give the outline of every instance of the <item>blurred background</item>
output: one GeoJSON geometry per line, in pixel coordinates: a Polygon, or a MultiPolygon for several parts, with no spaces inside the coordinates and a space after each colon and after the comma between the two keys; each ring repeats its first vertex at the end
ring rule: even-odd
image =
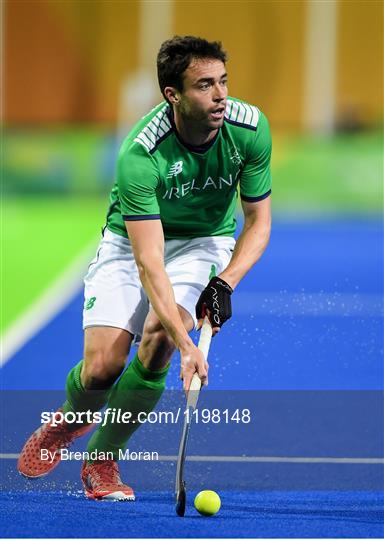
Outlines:
{"type": "MultiPolygon", "coordinates": [[[[58,309],[61,297],[71,293],[72,276],[77,276],[97,243],[108,205],[107,197],[114,180],[115,160],[120,142],[133,123],[162,99],[156,83],[155,60],[161,42],[175,34],[191,34],[222,41],[229,54],[228,70],[230,94],[257,105],[270,119],[274,141],[273,162],[273,203],[276,224],[297,223],[303,234],[314,220],[327,223],[342,219],[347,229],[346,242],[351,242],[356,219],[371,223],[381,231],[382,180],[383,28],[383,5],[381,1],[337,0],[230,1],[62,0],[4,0],[2,4],[3,35],[2,48],[3,73],[2,188],[2,297],[1,330],[11,340],[6,357],[15,350],[12,339],[28,326],[31,330],[36,322],[36,311],[27,311],[44,297],[48,304],[40,304],[48,313],[54,297],[58,309]],[[43,295],[56,283],[49,300],[43,295]]],[[[380,271],[377,253],[375,275],[380,271]]]]}

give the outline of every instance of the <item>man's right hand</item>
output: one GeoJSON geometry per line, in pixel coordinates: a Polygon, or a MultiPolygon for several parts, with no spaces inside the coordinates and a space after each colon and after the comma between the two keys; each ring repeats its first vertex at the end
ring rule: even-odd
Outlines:
{"type": "Polygon", "coordinates": [[[208,363],[205,359],[203,354],[193,343],[185,349],[180,350],[181,360],[181,368],[180,377],[183,381],[183,389],[188,393],[193,375],[197,372],[203,386],[208,384],[208,371],[209,367],[208,363]]]}

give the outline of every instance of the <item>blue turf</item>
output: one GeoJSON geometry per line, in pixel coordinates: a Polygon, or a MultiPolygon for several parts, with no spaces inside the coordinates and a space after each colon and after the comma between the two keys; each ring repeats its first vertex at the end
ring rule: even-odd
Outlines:
{"type": "MultiPolygon", "coordinates": [[[[382,322],[380,316],[382,302],[371,312],[357,313],[334,316],[270,315],[268,309],[255,316],[249,304],[245,313],[239,299],[251,292],[262,293],[267,300],[270,293],[280,293],[283,302],[285,293],[303,293],[303,308],[310,293],[356,295],[356,305],[368,294],[379,298],[383,293],[382,270],[383,241],[382,226],[379,220],[357,220],[349,221],[294,223],[275,223],[271,243],[261,261],[241,282],[233,297],[233,318],[223,327],[220,337],[215,338],[210,351],[210,389],[377,389],[383,387],[383,364],[380,360],[383,349],[382,322]]],[[[68,371],[82,356],[82,334],[81,325],[82,295],[81,291],[69,306],[27,343],[2,370],[2,384],[5,389],[62,389],[68,371]],[[19,377],[22,366],[23,379],[19,377]]],[[[176,355],[167,380],[167,388],[179,388],[179,363],[176,355]]]]}
{"type": "MultiPolygon", "coordinates": [[[[25,538],[42,537],[97,538],[102,537],[215,538],[220,537],[253,538],[296,537],[366,538],[383,536],[383,498],[379,493],[349,492],[236,492],[221,492],[222,508],[216,516],[207,518],[199,515],[192,506],[188,507],[185,518],[175,516],[173,496],[170,492],[143,492],[134,503],[115,503],[88,501],[78,492],[25,493],[21,492],[2,493],[1,497],[3,512],[6,518],[2,533],[3,537],[25,538]]],[[[190,493],[190,500],[194,497],[195,493],[190,493]]]]}
{"type": "MultiPolygon", "coordinates": [[[[210,391],[202,399],[215,399],[220,389],[231,389],[234,402],[254,400],[254,422],[247,432],[236,426],[224,427],[196,426],[191,435],[190,454],[198,454],[203,445],[207,454],[383,457],[383,406],[378,390],[383,387],[383,346],[382,323],[376,299],[382,295],[382,224],[377,220],[335,220],[327,222],[279,222],[275,223],[270,246],[260,264],[243,280],[233,297],[234,316],[214,341],[210,353],[210,391]],[[305,314],[311,292],[326,300],[330,295],[347,295],[350,302],[343,313],[305,314]],[[247,295],[256,292],[268,300],[272,293],[281,297],[282,314],[247,304],[247,295]],[[303,313],[284,312],[284,294],[298,293],[303,313]]],[[[384,484],[382,465],[273,464],[187,463],[186,472],[190,494],[190,504],[185,520],[175,517],[173,505],[174,463],[122,464],[123,477],[132,482],[138,493],[135,504],[89,502],[80,494],[79,463],[64,463],[44,481],[32,483],[20,478],[15,471],[15,459],[0,460],[3,489],[2,495],[1,532],[7,537],[383,537],[383,500],[380,494],[384,484]],[[218,516],[209,519],[198,516],[191,505],[193,493],[202,488],[218,489],[224,504],[218,516]]],[[[10,360],[1,372],[3,390],[62,390],[67,372],[82,355],[81,309],[82,299],[80,291],[77,297],[10,360]]],[[[3,404],[21,403],[21,408],[13,407],[7,416],[1,452],[17,453],[25,437],[36,425],[43,402],[52,407],[63,398],[56,393],[3,393],[3,404]]],[[[144,449],[155,441],[161,453],[176,454],[180,426],[144,426],[132,439],[133,449],[144,449]]],[[[180,388],[178,362],[175,357],[167,382],[169,390],[180,388]]],[[[84,440],[76,442],[76,449],[84,449],[84,440]]],[[[168,393],[162,402],[167,406],[168,393]]]]}

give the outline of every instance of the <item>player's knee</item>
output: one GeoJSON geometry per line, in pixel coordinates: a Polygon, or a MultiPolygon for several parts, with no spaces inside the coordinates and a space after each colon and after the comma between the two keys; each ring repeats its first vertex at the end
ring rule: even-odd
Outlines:
{"type": "Polygon", "coordinates": [[[94,389],[101,388],[107,388],[111,386],[121,374],[125,366],[126,356],[113,355],[102,349],[85,348],[84,360],[81,378],[85,387],[94,389]]]}

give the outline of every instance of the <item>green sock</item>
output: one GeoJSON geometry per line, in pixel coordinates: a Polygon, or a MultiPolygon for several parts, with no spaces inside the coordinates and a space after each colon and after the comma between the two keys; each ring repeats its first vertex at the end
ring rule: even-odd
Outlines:
{"type": "Polygon", "coordinates": [[[98,411],[104,406],[108,399],[111,388],[100,390],[89,390],[84,388],[81,381],[81,371],[83,360],[81,360],[68,374],[66,382],[66,393],[67,399],[63,406],[64,413],[70,412],[85,412],[89,410],[92,412],[98,411]]]}
{"type": "MultiPolygon", "coordinates": [[[[161,370],[153,371],[144,367],[136,354],[134,358],[119,380],[112,389],[109,398],[106,410],[111,409],[121,410],[121,414],[129,411],[132,415],[129,420],[136,420],[139,413],[142,412],[149,413],[154,409],[162,394],[165,388],[165,380],[169,369],[169,365],[161,370]]],[[[103,452],[112,452],[115,460],[119,459],[119,450],[123,451],[128,440],[134,432],[141,424],[138,422],[132,423],[114,422],[108,421],[105,425],[101,425],[93,435],[88,444],[87,451],[90,452],[97,450],[98,453],[103,452]]]]}

